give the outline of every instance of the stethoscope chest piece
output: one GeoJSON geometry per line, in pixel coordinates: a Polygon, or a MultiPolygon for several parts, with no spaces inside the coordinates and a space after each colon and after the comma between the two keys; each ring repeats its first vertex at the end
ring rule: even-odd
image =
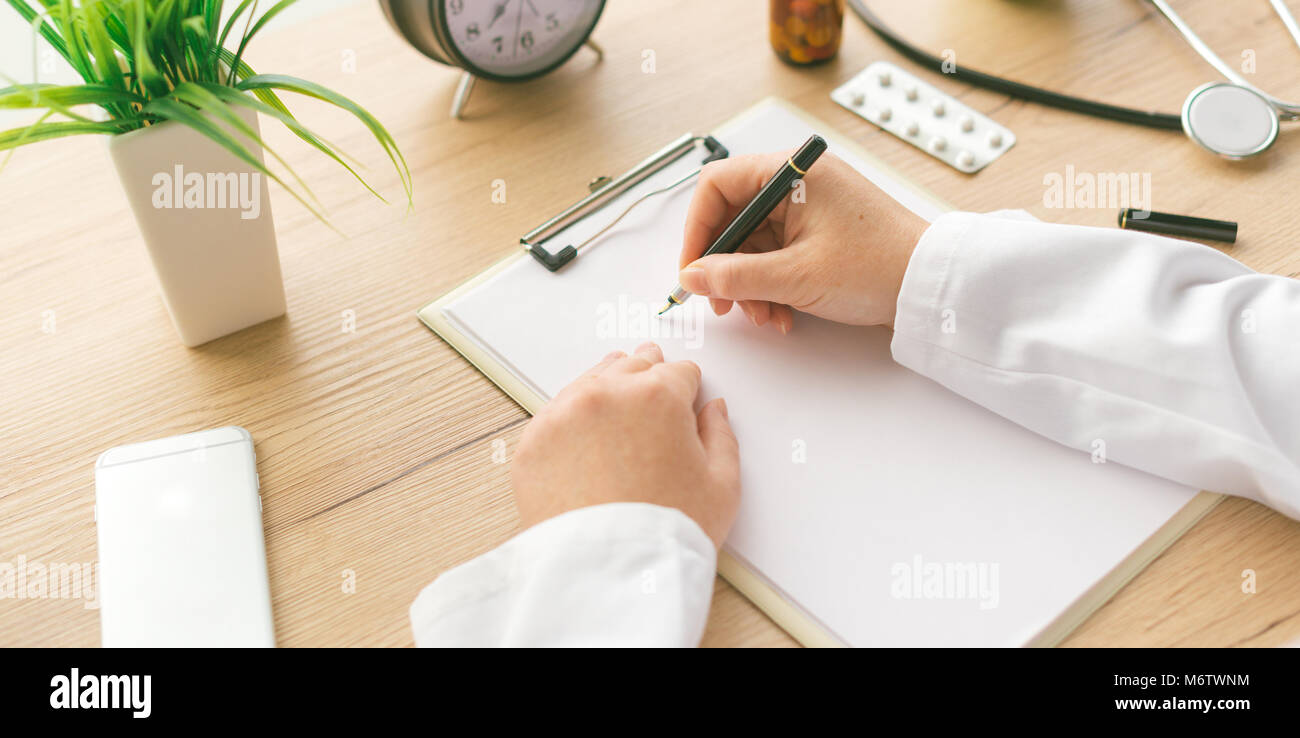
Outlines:
{"type": "Polygon", "coordinates": [[[1269,148],[1277,138],[1280,126],[1277,109],[1263,96],[1252,89],[1228,82],[1217,82],[1202,85],[1191,92],[1183,107],[1181,117],[1184,131],[1191,139],[1204,148],[1226,158],[1239,159],[1257,154],[1269,148]]]}

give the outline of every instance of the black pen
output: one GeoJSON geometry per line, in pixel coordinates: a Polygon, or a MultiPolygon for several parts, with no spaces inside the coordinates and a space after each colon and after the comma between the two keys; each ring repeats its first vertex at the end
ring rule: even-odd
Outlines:
{"type": "MultiPolygon", "coordinates": [[[[701,257],[723,253],[735,253],[783,200],[796,182],[804,177],[810,168],[828,148],[826,141],[818,135],[813,135],[766,183],[751,202],[739,213],[701,257]]],[[[662,315],[675,306],[683,304],[692,294],[679,285],[668,297],[668,303],[658,314],[662,315]]]]}

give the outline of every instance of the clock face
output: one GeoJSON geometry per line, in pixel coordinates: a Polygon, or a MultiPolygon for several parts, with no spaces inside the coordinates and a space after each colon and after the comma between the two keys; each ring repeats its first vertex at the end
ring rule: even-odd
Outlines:
{"type": "Polygon", "coordinates": [[[447,30],[457,51],[479,71],[502,77],[522,77],[536,74],[559,64],[585,42],[602,10],[605,0],[437,0],[442,3],[447,30]]]}

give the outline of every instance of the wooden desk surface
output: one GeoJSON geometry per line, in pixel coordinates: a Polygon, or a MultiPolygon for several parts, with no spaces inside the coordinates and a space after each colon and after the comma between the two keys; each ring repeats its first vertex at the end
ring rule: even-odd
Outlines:
{"type": "MultiPolygon", "coordinates": [[[[0,239],[0,275],[5,309],[0,315],[0,564],[92,562],[95,557],[93,460],[110,446],[228,424],[246,426],[256,438],[277,638],[281,645],[410,645],[407,606],[438,573],[502,543],[517,530],[506,465],[493,462],[494,442],[514,446],[528,417],[415,319],[415,309],[511,253],[519,235],[581,194],[590,177],[621,171],[686,130],[704,131],[766,95],[783,96],[863,142],[874,153],[963,210],[1021,207],[1048,221],[1111,226],[1115,211],[1044,208],[1044,176],[1053,172],[1151,172],[1156,209],[1238,219],[1242,240],[1228,252],[1259,270],[1298,276],[1294,170],[1300,151],[1287,128],[1273,151],[1246,164],[1218,161],[1180,136],[1049,110],[931,76],[932,81],[1015,130],[1020,142],[1006,157],[975,177],[958,174],[831,104],[827,93],[875,59],[901,60],[850,16],[840,58],[824,67],[799,71],[779,63],[767,47],[765,4],[753,0],[645,2],[614,1],[595,32],[607,55],[601,64],[584,52],[552,76],[518,87],[481,82],[461,123],[446,116],[457,73],[426,60],[396,39],[373,2],[359,3],[259,40],[249,57],[258,70],[306,76],[356,98],[390,127],[412,165],[418,203],[413,215],[377,202],[326,161],[270,125],[268,137],[313,185],[347,240],[322,227],[280,190],[273,195],[290,315],[192,351],[178,343],[157,291],[149,262],[100,140],[56,141],[18,152],[0,177],[7,221],[0,239]],[[492,182],[507,182],[507,204],[492,204],[492,182]],[[345,310],[355,313],[356,333],[343,332],[345,310]],[[644,73],[645,51],[654,51],[655,71],[644,73]]],[[[1216,76],[1144,2],[915,0],[877,3],[884,19],[930,50],[955,49],[958,63],[1119,103],[1176,112],[1189,89],[1216,76]]],[[[1253,503],[1233,499],[1221,505],[1074,633],[1069,645],[1277,645],[1300,635],[1300,525],[1253,503]],[[1257,593],[1242,593],[1246,569],[1256,571],[1257,593]]],[[[1178,7],[1230,64],[1253,49],[1259,85],[1281,97],[1300,98],[1300,54],[1265,3],[1180,0],[1178,7]]],[[[79,599],[0,600],[0,645],[98,645],[98,616],[79,599]]],[[[791,640],[729,586],[719,580],[705,645],[791,645],[791,640]]],[[[367,162],[379,190],[397,197],[398,182],[361,129],[331,109],[289,100],[308,124],[367,162]]]]}

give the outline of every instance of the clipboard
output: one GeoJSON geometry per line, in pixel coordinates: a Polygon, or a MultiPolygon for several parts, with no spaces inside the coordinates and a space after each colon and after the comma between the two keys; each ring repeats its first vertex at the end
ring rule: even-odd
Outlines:
{"type": "MultiPolygon", "coordinates": [[[[420,321],[445,341],[531,415],[537,413],[545,404],[545,399],[524,383],[445,318],[442,308],[484,283],[520,259],[531,258],[528,250],[507,258],[417,311],[420,321]]],[[[724,548],[718,555],[718,573],[796,640],[807,647],[843,647],[843,643],[831,636],[804,610],[781,596],[764,578],[744,566],[724,548]]],[[[889,172],[893,170],[848,138],[835,133],[833,129],[796,106],[780,98],[769,97],[713,129],[713,138],[724,140],[728,131],[742,124],[746,117],[764,106],[776,105],[802,118],[811,126],[822,131],[834,149],[851,149],[860,157],[889,172]]],[[[919,187],[914,186],[918,193],[944,211],[953,209],[938,197],[919,187]]],[[[529,237],[520,240],[526,249],[532,249],[529,237]]],[[[628,173],[647,163],[643,162],[628,173]]]]}
{"type": "MultiPolygon", "coordinates": [[[[510,368],[447,317],[444,310],[524,259],[537,259],[536,269],[550,269],[544,257],[533,252],[540,227],[521,240],[523,249],[417,311],[419,319],[532,415],[546,404],[543,394],[515,375],[510,368]]],[[[1146,543],[1128,555],[1055,618],[1047,628],[1024,639],[1024,646],[1050,646],[1058,642],[1218,502],[1220,496],[1202,492],[1147,536],[1146,543]]],[[[800,643],[811,647],[833,647],[847,645],[813,615],[725,546],[718,559],[718,573],[800,643]]],[[[777,98],[767,98],[713,129],[717,140],[727,142],[729,133],[741,129],[751,118],[774,107],[798,118],[825,137],[834,151],[847,152],[907,187],[911,197],[940,213],[953,209],[936,196],[914,184],[843,135],[792,104],[777,98]]],[[[603,208],[587,212],[584,216],[618,220],[625,215],[603,208]]],[[[565,246],[550,243],[545,255],[557,256],[565,246]]]]}

